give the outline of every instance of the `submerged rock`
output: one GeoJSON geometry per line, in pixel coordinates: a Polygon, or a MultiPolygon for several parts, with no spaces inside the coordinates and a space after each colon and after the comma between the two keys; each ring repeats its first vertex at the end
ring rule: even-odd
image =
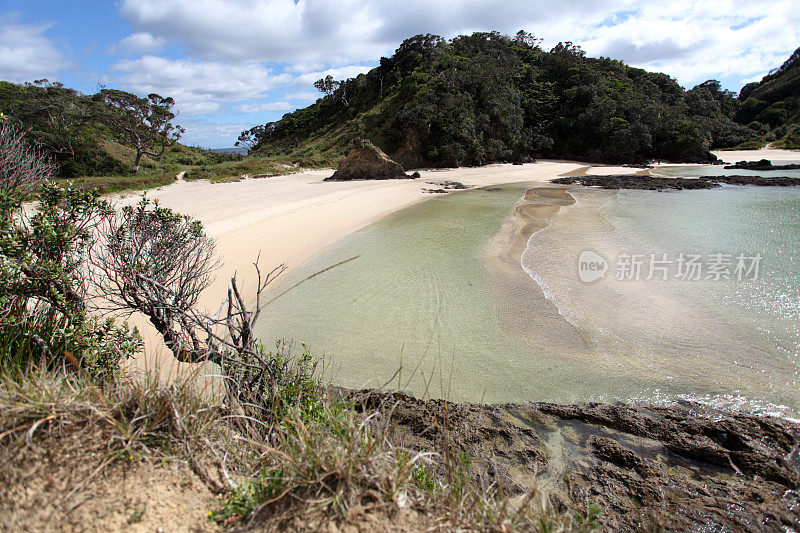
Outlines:
{"type": "Polygon", "coordinates": [[[469,457],[468,474],[487,487],[492,485],[507,494],[525,494],[535,489],[556,509],[586,510],[589,504],[601,510],[598,522],[603,530],[624,531],[654,530],[761,531],[789,531],[800,525],[800,425],[785,420],[723,411],[685,402],[671,407],[627,405],[590,404],[565,406],[546,403],[492,405],[458,404],[440,400],[422,401],[401,393],[358,392],[337,390],[366,412],[376,412],[394,427],[396,444],[421,452],[449,450],[453,457],[469,457]]]}
{"type": "Polygon", "coordinates": [[[383,151],[367,140],[362,140],[357,143],[340,164],[336,172],[324,181],[336,181],[382,179],[412,178],[404,172],[403,166],[388,157],[383,151]]]}
{"type": "Polygon", "coordinates": [[[614,175],[596,176],[588,175],[586,176],[564,177],[553,179],[551,183],[564,185],[579,184],[585,186],[595,186],[607,189],[677,190],[706,189],[719,188],[720,184],[765,186],[800,186],[800,178],[784,177],[740,176],[704,176],[697,178],[671,178],[634,175],[614,175]]]}
{"type": "Polygon", "coordinates": [[[438,188],[424,188],[423,191],[427,193],[434,194],[441,194],[446,193],[452,190],[465,190],[470,188],[470,187],[460,182],[452,181],[443,181],[439,182],[426,182],[431,185],[438,186],[438,188]]]}

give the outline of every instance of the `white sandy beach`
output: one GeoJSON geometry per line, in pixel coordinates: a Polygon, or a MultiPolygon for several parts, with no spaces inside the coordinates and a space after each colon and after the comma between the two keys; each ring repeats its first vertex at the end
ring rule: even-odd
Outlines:
{"type": "MultiPolygon", "coordinates": [[[[225,183],[211,183],[207,181],[182,181],[147,192],[149,198],[158,200],[160,205],[194,217],[202,222],[207,233],[215,240],[217,254],[221,262],[213,284],[201,295],[200,306],[214,312],[225,298],[230,278],[236,273],[247,298],[254,299],[255,275],[253,264],[260,252],[260,264],[263,272],[283,263],[291,270],[343,237],[366,226],[384,216],[432,196],[422,189],[439,187],[431,182],[458,181],[470,186],[484,186],[521,182],[544,183],[557,176],[588,165],[561,161],[542,161],[523,165],[500,164],[481,167],[420,171],[421,179],[333,182],[322,181],[333,173],[331,169],[299,172],[295,174],[225,183]]],[[[134,315],[129,321],[139,328],[145,341],[145,357],[131,362],[137,367],[157,367],[164,378],[191,367],[176,362],[144,317],[134,315]]],[[[142,193],[129,193],[116,196],[111,200],[120,205],[136,203],[142,193]]],[[[618,167],[620,174],[638,170],[618,167]]]]}
{"type": "MultiPolygon", "coordinates": [[[[202,222],[207,233],[214,238],[222,265],[218,271],[215,282],[204,294],[201,300],[201,306],[215,309],[224,298],[230,278],[235,272],[251,293],[254,274],[252,265],[260,250],[262,270],[285,263],[288,269],[293,269],[334,242],[390,213],[433,196],[424,192],[424,188],[439,188],[429,182],[458,181],[470,186],[485,186],[518,182],[546,183],[550,179],[585,165],[568,162],[544,161],[525,165],[492,165],[484,167],[421,171],[421,178],[416,180],[396,180],[329,182],[322,181],[332,174],[332,170],[317,170],[270,178],[248,179],[231,183],[188,182],[182,181],[147,193],[148,198],[157,199],[161,205],[195,217],[202,222]]],[[[136,202],[140,195],[134,194],[116,200],[122,204],[136,202]]],[[[637,170],[615,167],[615,172],[628,173],[637,170]]]]}
{"type": "Polygon", "coordinates": [[[789,150],[765,148],[758,150],[730,151],[713,151],[712,153],[722,160],[731,164],[741,161],[757,161],[763,159],[771,160],[775,164],[786,161],[795,161],[800,160],[800,150],[789,150]]]}
{"type": "MultiPolygon", "coordinates": [[[[432,196],[422,189],[438,187],[430,182],[455,181],[476,187],[523,182],[547,184],[550,179],[591,165],[564,161],[540,161],[523,165],[500,164],[481,167],[420,171],[421,178],[416,180],[399,180],[324,182],[333,170],[305,171],[291,175],[220,183],[177,181],[173,184],[146,193],[148,197],[159,201],[160,205],[194,217],[203,222],[206,232],[215,239],[217,254],[222,263],[214,282],[201,297],[200,305],[213,312],[224,299],[230,277],[236,273],[247,297],[254,298],[255,274],[252,264],[260,252],[262,272],[284,262],[290,271],[343,237],[366,226],[384,216],[432,196]]],[[[138,361],[137,366],[157,357],[160,368],[173,368],[175,363],[143,317],[132,320],[142,331],[146,344],[147,361],[138,361]]],[[[749,152],[722,152],[716,154],[726,161],[769,159],[776,161],[800,159],[798,151],[761,150],[749,152]]],[[[641,171],[635,168],[599,166],[586,169],[586,174],[631,174],[641,171]]],[[[135,203],[141,195],[128,193],[112,198],[118,204],[135,203]]]]}

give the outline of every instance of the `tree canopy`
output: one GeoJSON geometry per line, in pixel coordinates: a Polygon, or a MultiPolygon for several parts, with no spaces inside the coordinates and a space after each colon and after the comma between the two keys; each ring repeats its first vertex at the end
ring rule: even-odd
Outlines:
{"type": "Polygon", "coordinates": [[[391,57],[380,59],[379,66],[355,78],[340,81],[324,78],[314,85],[326,95],[308,107],[286,115],[257,131],[255,150],[265,153],[309,154],[315,152],[344,153],[356,138],[367,138],[406,167],[471,165],[497,161],[518,161],[534,156],[562,157],[613,163],[640,162],[655,158],[676,161],[699,162],[713,159],[707,150],[765,141],[767,133],[763,124],[741,119],[748,105],[730,91],[723,90],[719,82],[711,79],[687,91],[669,76],[631,67],[616,59],[588,57],[580,47],[570,42],[559,43],[549,51],[541,49],[541,40],[523,31],[510,38],[495,32],[481,32],[446,40],[434,35],[418,35],[405,40],[391,57]]]}

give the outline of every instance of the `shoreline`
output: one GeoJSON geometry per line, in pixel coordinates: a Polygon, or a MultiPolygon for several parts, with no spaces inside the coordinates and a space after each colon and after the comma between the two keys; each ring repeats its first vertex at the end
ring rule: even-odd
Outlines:
{"type": "MultiPolygon", "coordinates": [[[[437,196],[423,191],[431,182],[460,181],[471,187],[479,187],[524,182],[545,184],[552,178],[585,165],[564,161],[540,161],[524,165],[500,164],[469,168],[422,170],[420,179],[335,182],[323,182],[332,170],[316,170],[269,178],[253,178],[231,183],[219,183],[178,181],[167,186],[146,192],[147,197],[159,201],[160,205],[198,219],[215,242],[216,253],[222,263],[213,282],[200,297],[198,306],[214,311],[224,299],[230,278],[235,274],[249,304],[255,301],[255,272],[252,265],[261,251],[260,262],[263,272],[283,263],[287,266],[284,276],[339,240],[396,211],[437,196]]],[[[186,364],[177,362],[166,349],[155,331],[143,317],[135,314],[130,319],[131,324],[139,327],[145,341],[145,356],[141,360],[154,359],[159,368],[167,368],[166,375],[173,375],[186,364]]],[[[111,198],[118,206],[136,203],[142,196],[141,192],[116,195],[111,198]]],[[[135,361],[134,365],[142,369],[144,361],[135,361]]]]}
{"type": "Polygon", "coordinates": [[[500,231],[487,245],[481,254],[481,261],[486,272],[495,301],[495,306],[501,325],[506,332],[538,350],[566,355],[589,356],[589,340],[572,324],[563,317],[554,303],[547,298],[541,286],[526,272],[521,263],[522,257],[532,236],[550,225],[562,208],[575,204],[575,200],[566,187],[551,186],[529,188],[506,219],[500,231]],[[549,331],[546,339],[540,334],[544,328],[549,331]],[[525,315],[521,316],[518,310],[525,310],[525,315]]]}
{"type": "MultiPolygon", "coordinates": [[[[560,176],[584,173],[638,174],[642,169],[557,160],[542,160],[523,165],[495,164],[479,167],[420,170],[420,179],[337,182],[323,182],[333,170],[315,170],[268,178],[252,178],[230,183],[212,183],[204,181],[179,181],[146,193],[148,198],[157,199],[161,205],[198,219],[215,242],[217,255],[221,262],[213,283],[199,298],[199,307],[214,311],[223,300],[231,277],[235,274],[249,302],[254,302],[255,274],[252,264],[260,253],[262,271],[284,263],[288,266],[285,275],[344,237],[363,228],[392,213],[435,196],[423,191],[436,181],[459,181],[472,188],[515,183],[529,183],[553,188],[548,180],[560,176]]],[[[134,315],[129,322],[139,328],[145,340],[145,355],[132,363],[136,368],[159,367],[161,374],[170,376],[197,365],[178,363],[166,349],[155,331],[143,317],[134,315]]],[[[110,197],[118,206],[138,202],[142,193],[123,193],[110,197]]],[[[777,159],[773,151],[760,150],[757,156],[777,159]]],[[[726,151],[727,160],[736,161],[736,153],[726,151]]],[[[521,268],[517,260],[515,269],[535,283],[521,268]]],[[[783,158],[797,157],[795,152],[787,152],[783,158]]]]}

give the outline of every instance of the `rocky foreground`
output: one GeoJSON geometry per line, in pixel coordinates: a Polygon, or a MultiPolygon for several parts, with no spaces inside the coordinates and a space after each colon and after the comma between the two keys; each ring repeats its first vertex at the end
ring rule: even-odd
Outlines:
{"type": "Polygon", "coordinates": [[[544,403],[497,405],[457,404],[439,400],[422,401],[403,394],[339,391],[367,411],[381,409],[393,416],[402,445],[422,451],[451,450],[467,454],[471,458],[469,472],[486,485],[494,484],[508,493],[522,496],[535,490],[559,510],[589,502],[601,510],[598,522],[604,529],[632,531],[646,529],[729,531],[792,531],[800,527],[800,426],[781,419],[719,411],[689,403],[668,407],[593,404],[566,406],[544,403]]]}
{"type": "Polygon", "coordinates": [[[800,178],[786,177],[769,177],[736,175],[732,176],[705,176],[697,178],[673,178],[636,175],[606,175],[600,176],[588,175],[586,176],[564,177],[553,179],[550,183],[565,185],[579,184],[585,186],[593,186],[608,189],[674,190],[687,190],[720,188],[722,184],[737,185],[746,185],[767,187],[772,186],[800,186],[800,178]]]}

